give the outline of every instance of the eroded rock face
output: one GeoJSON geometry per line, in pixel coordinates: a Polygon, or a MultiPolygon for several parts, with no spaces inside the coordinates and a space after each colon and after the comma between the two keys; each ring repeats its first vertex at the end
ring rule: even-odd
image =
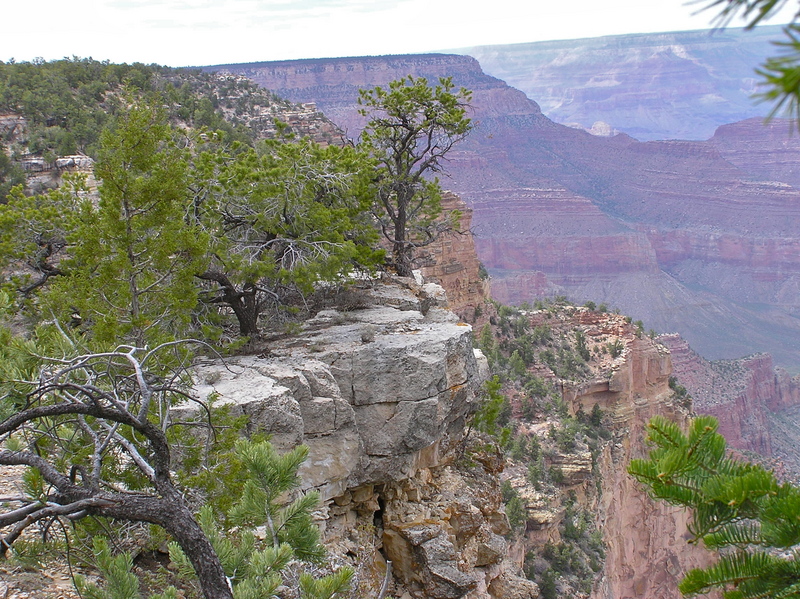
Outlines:
{"type": "Polygon", "coordinates": [[[196,393],[201,400],[215,393],[219,403],[232,405],[234,413],[248,415],[248,432],[267,431],[278,448],[285,449],[303,442],[311,451],[300,472],[305,489],[319,489],[324,502],[317,515],[330,551],[357,564],[361,588],[377,593],[389,559],[394,563],[390,593],[436,599],[499,599],[507,597],[534,599],[538,596],[538,586],[520,576],[519,565],[507,559],[509,547],[503,535],[509,532],[497,476],[503,465],[499,454],[486,454],[485,441],[465,438],[466,420],[476,407],[476,390],[489,373],[483,355],[472,347],[471,328],[441,306],[445,296],[439,286],[403,280],[389,284],[377,283],[366,293],[370,303],[350,311],[324,310],[307,323],[300,334],[275,343],[268,357],[249,356],[198,364],[195,369],[196,393]]]}
{"type": "Polygon", "coordinates": [[[647,449],[644,444],[645,427],[650,418],[659,414],[684,424],[689,413],[673,399],[673,394],[668,385],[671,366],[670,356],[666,349],[648,339],[633,337],[629,342],[605,389],[601,386],[587,389],[585,394],[578,393],[574,399],[584,405],[598,399],[612,410],[615,430],[614,442],[606,447],[598,460],[603,490],[596,508],[607,548],[604,580],[591,596],[600,599],[630,597],[664,599],[681,597],[676,585],[690,568],[708,566],[712,555],[701,547],[687,544],[689,516],[687,512],[650,499],[639,484],[627,474],[627,465],[632,458],[645,457],[647,449]]]}
{"type": "Polygon", "coordinates": [[[458,210],[460,216],[457,231],[441,236],[437,241],[425,248],[427,255],[425,262],[421,269],[425,279],[439,284],[446,289],[449,308],[462,318],[473,322],[490,296],[488,280],[481,277],[480,262],[475,251],[474,238],[470,232],[472,227],[472,211],[459,196],[451,192],[444,192],[442,199],[442,214],[451,214],[458,210]]]}
{"type": "Polygon", "coordinates": [[[532,599],[538,596],[538,586],[514,573],[519,569],[508,561],[508,543],[503,536],[509,531],[496,478],[503,464],[500,455],[484,455],[476,456],[480,463],[467,465],[455,463],[421,471],[414,477],[386,487],[384,499],[382,540],[385,554],[394,563],[396,575],[409,590],[419,596],[440,599],[495,597],[499,599],[511,596],[532,599]]]}
{"type": "Polygon", "coordinates": [[[225,363],[215,362],[200,365],[195,369],[196,391],[199,398],[205,400],[213,393],[219,395],[218,405],[231,405],[233,415],[248,415],[247,431],[269,433],[274,444],[281,450],[288,450],[302,443],[309,445],[309,457],[300,469],[304,488],[316,488],[326,500],[342,493],[351,474],[358,469],[361,446],[353,408],[342,396],[335,380],[326,364],[315,360],[280,358],[270,360],[251,356],[228,359],[225,363]]]}
{"type": "Polygon", "coordinates": [[[694,351],[682,337],[676,334],[660,335],[657,340],[670,349],[674,366],[674,373],[681,385],[685,386],[692,397],[694,409],[699,413],[712,415],[718,419],[721,431],[731,448],[754,451],[766,457],[789,457],[785,466],[800,472],[800,463],[792,456],[793,452],[786,453],[786,440],[779,435],[776,446],[771,429],[774,418],[782,419],[781,412],[800,406],[800,378],[790,376],[784,369],[776,368],[770,354],[757,354],[736,360],[707,361],[694,351]]]}
{"type": "Polygon", "coordinates": [[[576,329],[582,332],[590,358],[579,380],[554,379],[554,373],[538,371],[537,375],[553,381],[571,412],[589,414],[597,404],[602,410],[604,433],[591,443],[568,446],[549,443],[552,416],[521,422],[519,430],[538,436],[544,456],[543,467],[560,472],[557,480],[550,475],[551,485],[532,483],[527,463],[514,463],[502,474],[523,501],[527,514],[527,525],[524,536],[514,551],[520,560],[526,552],[541,553],[545,545],[569,542],[565,524],[568,513],[588,515],[602,535],[605,547],[605,556],[600,575],[591,581],[591,593],[574,587],[572,596],[599,599],[641,598],[652,599],[679,599],[677,584],[689,569],[709,564],[711,554],[700,547],[687,543],[688,514],[684,511],[653,500],[626,471],[631,458],[646,457],[647,451],[644,441],[647,422],[657,413],[685,425],[689,412],[675,397],[669,383],[672,367],[670,351],[645,336],[622,316],[573,307],[565,307],[558,311],[534,311],[526,314],[533,327],[548,324],[556,338],[568,338],[576,329]],[[613,352],[604,350],[610,347],[618,348],[613,352]]]}
{"type": "Polygon", "coordinates": [[[235,405],[235,411],[249,416],[248,430],[270,433],[275,444],[284,450],[303,442],[310,447],[310,457],[301,470],[306,488],[319,488],[324,499],[330,499],[358,486],[402,480],[420,468],[436,466],[451,445],[461,438],[467,417],[476,409],[476,389],[481,383],[481,369],[472,346],[471,327],[443,308],[435,305],[438,287],[428,287],[429,293],[408,281],[409,288],[377,284],[372,300],[386,303],[344,313],[328,309],[306,323],[306,331],[273,347],[270,358],[250,356],[199,365],[196,370],[198,398],[205,400],[215,392],[219,403],[235,405]]]}
{"type": "Polygon", "coordinates": [[[779,27],[768,26],[755,32],[741,32],[731,28],[724,31],[690,31],[627,35],[466,48],[461,51],[477,58],[487,72],[522,90],[541,105],[543,112],[556,122],[602,132],[614,128],[643,141],[661,139],[707,139],[717,126],[753,116],[765,117],[770,107],[754,105],[751,95],[756,91],[753,68],[772,55],[771,41],[781,37],[779,27]]]}

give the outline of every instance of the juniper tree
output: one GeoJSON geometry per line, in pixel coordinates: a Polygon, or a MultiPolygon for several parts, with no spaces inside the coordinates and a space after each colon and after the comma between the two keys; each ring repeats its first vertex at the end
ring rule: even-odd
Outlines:
{"type": "MultiPolygon", "coordinates": [[[[248,476],[227,522],[236,524],[236,532],[219,524],[209,503],[196,515],[172,472],[182,464],[173,464],[166,430],[179,424],[170,419],[170,407],[189,398],[188,377],[175,361],[186,360],[186,352],[177,352],[166,360],[164,354],[174,352],[174,341],[151,349],[121,346],[108,352],[80,354],[72,341],[54,325],[39,328],[37,337],[27,340],[12,336],[6,328],[0,331],[0,466],[27,466],[26,493],[0,508],[0,558],[4,556],[27,529],[50,519],[80,520],[89,517],[157,524],[171,536],[170,554],[184,573],[190,573],[207,599],[254,599],[271,596],[278,586],[287,582],[281,574],[290,562],[298,560],[320,564],[326,555],[311,513],[320,500],[317,493],[293,495],[299,484],[298,469],[308,450],[302,446],[280,456],[269,443],[240,440],[229,462],[241,461],[248,476]],[[265,524],[269,542],[260,544],[252,530],[265,524]],[[60,354],[59,358],[42,357],[47,352],[60,354]]],[[[101,540],[95,543],[96,561],[106,579],[105,590],[79,581],[89,597],[139,598],[139,585],[130,572],[130,557],[112,556],[101,540]]],[[[345,568],[319,579],[300,576],[301,597],[311,599],[329,599],[348,588],[353,571],[345,568]]]]}
{"type": "Polygon", "coordinates": [[[0,203],[0,266],[3,270],[4,287],[15,294],[22,304],[32,298],[55,277],[65,274],[60,262],[67,256],[68,239],[74,223],[73,217],[88,189],[85,177],[66,175],[61,187],[42,195],[26,196],[21,186],[17,186],[8,194],[5,203],[0,203]]]}
{"type": "Polygon", "coordinates": [[[717,432],[718,422],[711,416],[693,418],[686,434],[674,423],[658,415],[649,422],[647,440],[654,446],[647,459],[632,460],[628,471],[644,485],[654,498],[689,509],[693,516],[688,528],[694,543],[701,542],[710,550],[724,550],[715,563],[707,568],[690,570],[679,585],[680,592],[687,595],[706,593],[716,588],[722,589],[725,599],[776,598],[800,597],[800,492],[794,485],[778,482],[773,473],[756,464],[734,459],[728,454],[724,437],[717,432]]]}
{"type": "Polygon", "coordinates": [[[124,345],[101,353],[83,353],[55,326],[40,328],[37,337],[27,340],[2,333],[6,342],[0,351],[0,414],[8,414],[0,423],[0,465],[28,466],[28,493],[19,499],[19,505],[0,514],[0,558],[28,527],[51,518],[79,519],[90,516],[157,524],[166,530],[182,548],[196,572],[206,599],[229,599],[233,598],[217,555],[172,476],[169,444],[166,433],[170,405],[185,400],[187,393],[183,370],[172,365],[186,357],[184,352],[174,354],[174,342],[148,349],[124,345]],[[43,357],[47,352],[60,357],[43,357]]]}
{"type": "Polygon", "coordinates": [[[208,236],[186,219],[188,199],[188,166],[186,153],[174,143],[172,131],[161,108],[140,102],[119,117],[114,128],[104,131],[101,137],[101,153],[94,173],[101,180],[97,205],[88,198],[80,203],[71,241],[68,276],[56,279],[51,295],[51,303],[76,308],[81,318],[92,324],[92,334],[100,341],[114,344],[126,339],[137,345],[178,337],[184,334],[197,299],[193,275],[202,270],[207,259],[208,236]]]}

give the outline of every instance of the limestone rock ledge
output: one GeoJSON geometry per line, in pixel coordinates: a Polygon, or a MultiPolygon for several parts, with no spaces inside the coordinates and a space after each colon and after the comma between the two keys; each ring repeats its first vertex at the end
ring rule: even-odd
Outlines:
{"type": "Polygon", "coordinates": [[[280,450],[304,443],[311,449],[301,472],[303,488],[320,490],[323,503],[317,515],[332,553],[357,565],[359,586],[370,594],[379,586],[389,558],[394,564],[394,581],[390,591],[397,596],[444,599],[512,596],[532,599],[538,596],[537,585],[516,576],[517,566],[505,562],[509,547],[502,535],[508,531],[496,471],[502,464],[495,455],[492,468],[469,459],[466,471],[457,465],[465,450],[467,420],[477,407],[477,390],[488,375],[488,366],[480,351],[472,349],[472,328],[446,309],[446,298],[441,287],[405,279],[371,284],[353,309],[326,309],[304,324],[301,333],[275,341],[267,354],[201,362],[194,367],[195,394],[202,401],[216,395],[216,403],[232,405],[234,414],[248,415],[248,432],[267,432],[280,450]]]}
{"type": "Polygon", "coordinates": [[[472,345],[472,328],[436,304],[440,287],[409,285],[409,289],[379,283],[369,294],[374,304],[350,311],[325,310],[306,323],[302,333],[275,343],[267,357],[246,356],[201,364],[196,367],[196,394],[202,401],[216,393],[218,404],[233,404],[236,412],[249,416],[248,432],[269,432],[277,448],[288,448],[304,442],[310,449],[310,458],[301,470],[305,488],[318,488],[326,501],[358,486],[404,480],[420,468],[437,466],[441,455],[463,435],[466,420],[476,407],[476,391],[484,378],[472,345]]]}

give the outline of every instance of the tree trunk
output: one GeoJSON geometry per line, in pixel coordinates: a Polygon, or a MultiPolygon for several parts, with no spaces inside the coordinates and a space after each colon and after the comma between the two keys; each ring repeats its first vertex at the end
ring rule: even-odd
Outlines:
{"type": "Polygon", "coordinates": [[[251,340],[256,339],[260,336],[258,329],[258,302],[257,291],[254,289],[246,289],[237,295],[236,301],[230,303],[231,308],[236,317],[239,322],[239,337],[250,337],[251,340]]]}
{"type": "Polygon", "coordinates": [[[258,292],[252,285],[246,286],[242,291],[238,291],[234,285],[223,272],[208,271],[197,277],[201,279],[215,282],[220,286],[222,293],[222,302],[228,305],[233,311],[239,325],[241,337],[248,337],[252,340],[260,336],[258,325],[259,309],[258,292]]]}
{"type": "Polygon", "coordinates": [[[218,556],[210,542],[188,508],[181,503],[180,508],[176,509],[176,513],[166,520],[162,525],[175,539],[191,562],[199,581],[205,599],[233,599],[233,593],[218,556]]]}
{"type": "Polygon", "coordinates": [[[393,247],[393,258],[398,275],[404,277],[413,277],[413,271],[412,248],[407,241],[407,218],[406,209],[409,200],[403,197],[398,193],[396,218],[394,223],[395,227],[393,247]]]}
{"type": "Polygon", "coordinates": [[[66,489],[58,489],[63,494],[55,498],[61,505],[88,498],[104,499],[104,507],[89,508],[89,513],[116,519],[153,523],[162,527],[174,538],[192,564],[198,578],[205,599],[233,599],[233,594],[219,558],[209,540],[180,494],[168,479],[161,479],[157,485],[162,493],[162,497],[142,496],[98,492],[77,485],[66,483],[66,489]]]}
{"type": "Polygon", "coordinates": [[[413,268],[411,256],[411,248],[403,243],[394,243],[393,248],[393,257],[394,265],[398,275],[404,277],[413,277],[413,268]]]}

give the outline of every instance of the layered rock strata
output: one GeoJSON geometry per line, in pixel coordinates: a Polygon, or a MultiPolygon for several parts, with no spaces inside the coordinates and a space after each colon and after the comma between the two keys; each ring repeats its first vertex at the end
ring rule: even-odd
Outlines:
{"type": "Polygon", "coordinates": [[[305,324],[303,333],[274,345],[268,358],[249,356],[197,366],[197,394],[202,400],[214,393],[222,404],[230,403],[249,418],[249,430],[270,433],[279,449],[305,443],[310,447],[310,458],[304,467],[305,487],[320,489],[324,500],[334,498],[350,488],[405,479],[421,468],[439,465],[440,457],[462,436],[466,418],[476,409],[475,390],[483,378],[472,348],[472,328],[436,303],[437,287],[429,286],[430,294],[418,288],[419,297],[407,288],[378,284],[368,297],[384,303],[346,312],[326,309],[305,324]]]}
{"type": "MultiPolygon", "coordinates": [[[[684,386],[693,398],[693,406],[696,412],[715,416],[720,424],[720,431],[726,438],[730,446],[736,449],[753,451],[767,457],[785,453],[785,449],[773,445],[770,422],[775,416],[800,404],[800,377],[792,377],[784,369],[776,368],[769,354],[757,354],[736,360],[723,360],[711,362],[694,352],[679,334],[659,335],[658,341],[670,349],[674,366],[674,373],[680,384],[684,386]]],[[[800,473],[800,463],[789,463],[788,467],[800,473]]]]}
{"type": "Polygon", "coordinates": [[[621,131],[641,140],[672,139],[707,139],[717,126],[754,116],[765,117],[771,107],[765,103],[753,103],[752,95],[758,91],[753,69],[775,53],[771,42],[782,37],[781,27],[767,26],[744,32],[735,29],[621,35],[584,39],[473,47],[457,51],[477,58],[486,72],[504,80],[537,101],[549,118],[559,123],[592,131],[594,135],[611,134],[621,131]]]}
{"type": "Polygon", "coordinates": [[[473,322],[489,298],[489,286],[487,276],[482,275],[480,263],[476,254],[472,229],[472,209],[465,204],[458,195],[451,192],[445,192],[442,197],[442,210],[445,218],[458,213],[458,221],[453,230],[443,235],[435,242],[425,248],[425,259],[421,271],[425,279],[440,284],[446,291],[449,308],[463,319],[473,322]]]}
{"type": "Polygon", "coordinates": [[[566,295],[578,301],[590,300],[615,306],[659,331],[678,331],[708,359],[732,358],[756,352],[770,352],[778,364],[794,370],[800,362],[800,263],[796,260],[800,198],[792,168],[799,144],[782,136],[786,126],[776,124],[767,133],[757,130],[755,123],[724,128],[709,142],[639,142],[624,134],[603,138],[553,123],[521,92],[482,72],[476,60],[466,56],[421,55],[310,60],[209,67],[240,73],[294,101],[313,102],[353,138],[365,124],[357,106],[358,88],[379,85],[410,74],[434,81],[441,75],[452,76],[455,85],[473,89],[473,132],[449,155],[447,184],[473,208],[477,253],[492,274],[495,299],[514,305],[546,295],[566,295]]]}
{"type": "Polygon", "coordinates": [[[599,381],[575,390],[574,402],[586,406],[597,403],[607,406],[613,417],[615,433],[612,444],[606,446],[599,459],[599,468],[603,492],[598,499],[599,526],[602,530],[607,549],[603,582],[592,595],[597,598],[644,597],[653,599],[678,598],[677,584],[689,569],[708,565],[712,556],[701,547],[687,544],[689,515],[686,511],[653,501],[627,473],[626,467],[630,459],[647,455],[644,442],[645,426],[651,417],[660,414],[685,425],[687,412],[673,401],[673,394],[668,385],[671,363],[668,351],[647,339],[636,338],[629,333],[621,360],[615,364],[607,381],[599,381]]]}

